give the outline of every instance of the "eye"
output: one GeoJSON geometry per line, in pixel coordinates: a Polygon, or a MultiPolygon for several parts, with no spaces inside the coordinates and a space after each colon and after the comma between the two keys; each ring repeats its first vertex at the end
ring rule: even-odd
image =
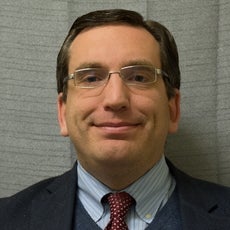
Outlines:
{"type": "Polygon", "coordinates": [[[132,76],[134,77],[131,78],[132,81],[134,81],[142,83],[146,83],[144,82],[148,81],[148,79],[145,75],[137,74],[139,75],[136,74],[132,76]]]}
{"type": "Polygon", "coordinates": [[[76,71],[75,72],[75,85],[76,85],[83,88],[93,88],[98,86],[103,85],[106,80],[107,76],[107,70],[105,70],[101,68],[87,68],[85,69],[80,69],[76,71]]]}
{"type": "Polygon", "coordinates": [[[99,76],[95,75],[88,75],[84,76],[81,80],[83,82],[91,83],[102,80],[99,76]]]}
{"type": "Polygon", "coordinates": [[[86,69],[78,71],[75,74],[76,82],[79,84],[83,83],[84,84],[88,84],[98,82],[104,80],[104,75],[103,71],[101,71],[98,69],[86,69]]]}
{"type": "Polygon", "coordinates": [[[126,72],[126,76],[125,78],[127,82],[132,82],[138,84],[140,83],[143,84],[152,82],[153,80],[152,72],[148,71],[150,70],[142,69],[136,69],[126,72]]]}
{"type": "Polygon", "coordinates": [[[78,75],[79,80],[82,82],[90,82],[88,83],[93,82],[103,80],[103,76],[101,76],[101,74],[99,72],[95,71],[86,71],[82,73],[83,74],[78,75]]]}

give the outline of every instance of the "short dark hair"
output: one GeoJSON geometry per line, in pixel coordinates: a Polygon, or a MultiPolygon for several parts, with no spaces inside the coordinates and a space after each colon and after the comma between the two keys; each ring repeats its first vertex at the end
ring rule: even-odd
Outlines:
{"type": "Polygon", "coordinates": [[[69,49],[72,43],[78,34],[82,31],[87,28],[87,29],[104,25],[119,24],[127,24],[136,27],[140,27],[144,28],[151,33],[155,40],[159,43],[160,47],[161,69],[169,75],[169,81],[165,78],[164,80],[166,87],[168,98],[174,97],[175,93],[175,88],[180,89],[180,77],[179,58],[176,44],[174,39],[168,29],[158,22],[150,20],[144,20],[142,16],[138,13],[134,11],[127,10],[121,9],[113,9],[111,10],[104,10],[94,11],[77,18],[70,29],[68,34],[59,52],[57,59],[56,77],[57,79],[57,89],[58,93],[63,92],[63,100],[65,101],[67,97],[67,84],[64,83],[63,80],[68,74],[69,56],[69,49]]]}

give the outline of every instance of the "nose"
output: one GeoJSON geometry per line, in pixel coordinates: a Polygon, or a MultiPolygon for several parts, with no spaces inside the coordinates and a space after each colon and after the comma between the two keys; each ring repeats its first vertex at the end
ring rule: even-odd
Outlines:
{"type": "Polygon", "coordinates": [[[112,72],[114,73],[110,73],[108,81],[106,85],[105,86],[103,94],[104,95],[103,102],[103,106],[105,110],[118,111],[126,111],[129,106],[130,99],[130,95],[128,87],[125,84],[120,76],[120,73],[118,72],[112,72]]]}

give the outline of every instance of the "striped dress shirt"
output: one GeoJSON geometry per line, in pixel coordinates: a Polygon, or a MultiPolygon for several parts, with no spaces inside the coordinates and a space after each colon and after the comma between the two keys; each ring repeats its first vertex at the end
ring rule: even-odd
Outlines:
{"type": "MultiPolygon", "coordinates": [[[[164,156],[163,156],[160,161],[155,164],[149,171],[135,182],[128,187],[121,191],[125,191],[131,195],[136,201],[136,205],[132,207],[128,213],[126,221],[129,229],[136,229],[141,230],[146,228],[153,220],[156,214],[166,203],[174,190],[176,184],[175,180],[170,173],[167,165],[164,156]]],[[[83,168],[79,162],[78,164],[78,186],[77,195],[82,203],[84,207],[94,221],[95,221],[103,230],[108,223],[110,218],[110,213],[108,204],[102,202],[102,198],[109,193],[114,192],[107,187],[86,171],[83,168]]]]}

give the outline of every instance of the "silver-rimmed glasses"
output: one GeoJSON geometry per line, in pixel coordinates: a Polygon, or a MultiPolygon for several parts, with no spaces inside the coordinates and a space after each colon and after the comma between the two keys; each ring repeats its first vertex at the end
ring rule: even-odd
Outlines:
{"type": "Polygon", "coordinates": [[[126,85],[131,86],[137,86],[146,87],[156,82],[159,75],[168,78],[168,76],[165,72],[158,68],[156,68],[150,65],[133,65],[131,66],[126,66],[121,68],[120,71],[109,71],[106,69],[101,67],[77,69],[75,72],[64,78],[64,84],[69,80],[74,80],[74,86],[81,88],[95,88],[106,84],[110,78],[112,74],[118,74],[122,79],[126,85]]]}

